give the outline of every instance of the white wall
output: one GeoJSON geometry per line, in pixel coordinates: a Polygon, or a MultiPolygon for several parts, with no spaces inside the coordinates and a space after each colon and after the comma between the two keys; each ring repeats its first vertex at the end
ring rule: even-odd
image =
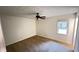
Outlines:
{"type": "Polygon", "coordinates": [[[45,20],[41,20],[37,21],[37,35],[49,38],[56,40],[62,41],[69,44],[72,44],[73,33],[74,25],[75,18],[74,15],[63,15],[61,16],[56,16],[49,18],[48,18],[45,20]],[[67,20],[69,23],[68,34],[66,35],[61,35],[57,34],[57,25],[56,27],[57,23],[58,20],[67,20]]]}
{"type": "Polygon", "coordinates": [[[22,40],[30,37],[36,35],[36,27],[35,20],[22,17],[10,16],[2,16],[2,25],[5,38],[6,42],[5,40],[7,46],[8,45],[9,45],[22,40]]]}
{"type": "Polygon", "coordinates": [[[0,52],[5,52],[6,50],[5,45],[5,41],[3,35],[1,23],[1,16],[0,19],[0,52]]]}

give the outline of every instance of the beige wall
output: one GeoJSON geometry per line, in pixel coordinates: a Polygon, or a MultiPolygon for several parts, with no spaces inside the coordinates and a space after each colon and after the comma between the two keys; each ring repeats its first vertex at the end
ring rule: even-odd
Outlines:
{"type": "Polygon", "coordinates": [[[3,36],[1,23],[1,16],[0,19],[0,52],[5,52],[6,50],[5,46],[5,42],[3,41],[5,41],[3,36]]]}
{"type": "Polygon", "coordinates": [[[68,44],[72,44],[72,39],[73,41],[72,37],[73,39],[73,31],[75,18],[74,15],[64,15],[62,16],[56,16],[48,18],[45,20],[41,20],[37,21],[37,35],[38,35],[49,38],[56,40],[62,41],[68,43],[68,44]],[[58,20],[67,20],[69,23],[68,34],[67,35],[63,35],[57,34],[57,25],[56,27],[57,23],[58,20]]]}
{"type": "Polygon", "coordinates": [[[30,37],[36,35],[36,25],[35,20],[22,17],[10,16],[2,16],[2,25],[5,38],[6,42],[6,45],[9,45],[22,40],[30,37]]]}

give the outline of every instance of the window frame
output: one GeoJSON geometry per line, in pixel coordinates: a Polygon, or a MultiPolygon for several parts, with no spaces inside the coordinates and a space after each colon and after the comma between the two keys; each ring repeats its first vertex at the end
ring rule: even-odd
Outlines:
{"type": "Polygon", "coordinates": [[[61,19],[63,20],[58,20],[56,24],[56,29],[57,27],[56,33],[60,35],[68,35],[69,25],[69,21],[67,20],[61,19]],[[67,22],[67,33],[66,34],[58,33],[58,22],[67,22]]]}

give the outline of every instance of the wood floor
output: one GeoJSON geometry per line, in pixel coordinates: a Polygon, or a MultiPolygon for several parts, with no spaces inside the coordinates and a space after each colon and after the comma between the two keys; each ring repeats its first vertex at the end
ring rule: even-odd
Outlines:
{"type": "Polygon", "coordinates": [[[65,44],[61,43],[62,44],[55,42],[57,41],[54,42],[53,40],[49,39],[39,36],[35,35],[37,36],[34,36],[32,37],[19,42],[9,45],[5,48],[7,48],[7,52],[66,52],[70,51],[68,52],[72,51],[73,51],[73,50],[65,46],[65,44]]]}

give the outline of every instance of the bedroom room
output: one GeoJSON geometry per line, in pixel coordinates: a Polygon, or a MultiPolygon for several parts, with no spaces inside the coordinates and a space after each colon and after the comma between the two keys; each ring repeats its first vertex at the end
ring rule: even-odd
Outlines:
{"type": "Polygon", "coordinates": [[[1,35],[0,33],[1,38],[0,36],[1,41],[0,43],[1,47],[0,51],[13,52],[75,52],[76,40],[77,29],[78,23],[78,16],[79,10],[78,12],[78,7],[60,6],[0,6],[0,29],[1,35]]]}

